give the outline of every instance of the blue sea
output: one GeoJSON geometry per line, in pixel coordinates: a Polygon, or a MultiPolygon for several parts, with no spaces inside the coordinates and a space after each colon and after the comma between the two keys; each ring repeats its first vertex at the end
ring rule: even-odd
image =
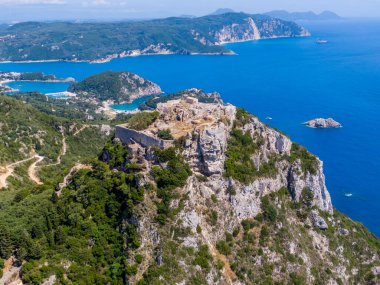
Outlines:
{"type": "MultiPolygon", "coordinates": [[[[302,23],[314,36],[307,38],[265,40],[235,44],[228,46],[239,54],[235,56],[151,56],[121,59],[104,64],[72,63],[59,62],[49,63],[16,64],[12,63],[0,64],[0,71],[40,71],[60,77],[73,77],[80,80],[90,75],[109,70],[128,70],[139,74],[159,84],[166,93],[197,87],[209,91],[219,91],[224,101],[246,108],[267,123],[289,134],[292,139],[304,145],[324,161],[326,179],[335,207],[352,218],[361,221],[380,237],[380,134],[380,20],[344,20],[334,22],[302,23]],[[311,129],[300,124],[315,117],[332,117],[343,124],[344,128],[327,130],[311,129]],[[314,42],[319,38],[329,40],[328,44],[318,45],[314,42]],[[264,119],[268,116],[273,117],[269,122],[264,119]]],[[[45,85],[31,87],[46,93],[57,87],[45,85]]],[[[122,109],[134,108],[134,106],[118,106],[122,109]]],[[[27,84],[24,89],[29,91],[31,86],[27,84]]]]}

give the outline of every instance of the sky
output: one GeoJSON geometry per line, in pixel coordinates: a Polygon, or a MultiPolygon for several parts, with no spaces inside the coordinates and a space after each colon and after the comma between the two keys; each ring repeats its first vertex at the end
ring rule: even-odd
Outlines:
{"type": "Polygon", "coordinates": [[[190,15],[201,16],[209,13],[219,8],[230,8],[236,11],[242,11],[252,13],[259,13],[274,10],[303,11],[311,11],[320,12],[324,10],[330,10],[335,12],[344,17],[380,17],[380,0],[0,0],[0,22],[17,22],[31,20],[114,20],[146,18],[158,18],[171,16],[190,15]]]}

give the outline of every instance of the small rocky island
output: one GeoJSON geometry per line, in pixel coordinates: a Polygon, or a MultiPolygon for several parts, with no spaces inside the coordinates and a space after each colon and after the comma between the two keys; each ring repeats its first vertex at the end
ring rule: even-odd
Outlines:
{"type": "Polygon", "coordinates": [[[312,128],[320,128],[324,129],[329,128],[341,128],[342,126],[342,124],[338,122],[331,118],[326,118],[328,119],[322,118],[318,118],[305,122],[304,124],[312,128]]]}

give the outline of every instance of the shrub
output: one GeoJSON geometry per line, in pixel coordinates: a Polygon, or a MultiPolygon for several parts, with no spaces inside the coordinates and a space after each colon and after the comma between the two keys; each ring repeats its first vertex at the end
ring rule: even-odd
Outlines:
{"type": "Polygon", "coordinates": [[[241,127],[249,123],[250,118],[254,117],[249,113],[249,112],[242,108],[238,108],[237,107],[236,112],[237,110],[236,115],[235,127],[241,127]]]}
{"type": "Polygon", "coordinates": [[[314,198],[314,194],[313,193],[310,189],[306,188],[304,188],[301,193],[301,199],[300,199],[302,203],[308,207],[311,207],[313,203],[314,198]]]}
{"type": "Polygon", "coordinates": [[[290,280],[288,284],[295,285],[300,285],[307,284],[305,278],[302,276],[301,276],[294,272],[292,272],[289,274],[290,280]]]}
{"type": "Polygon", "coordinates": [[[233,234],[233,237],[237,237],[239,235],[240,231],[240,227],[238,226],[234,228],[233,232],[232,236],[233,234]]]}
{"type": "Polygon", "coordinates": [[[268,196],[266,196],[262,198],[261,208],[263,212],[263,218],[267,221],[272,222],[272,223],[276,221],[277,215],[277,211],[275,207],[269,200],[268,196]]]}
{"type": "Polygon", "coordinates": [[[167,219],[175,214],[175,210],[170,208],[170,204],[173,199],[176,195],[175,188],[179,187],[183,187],[186,183],[187,179],[191,174],[191,170],[188,164],[186,164],[181,156],[176,154],[175,148],[170,148],[162,150],[158,149],[154,152],[160,162],[167,162],[166,168],[163,168],[156,166],[152,168],[152,172],[158,187],[157,192],[157,196],[161,200],[157,205],[157,212],[156,221],[161,224],[165,224],[167,219]]]}
{"type": "Polygon", "coordinates": [[[148,128],[159,116],[159,112],[155,111],[153,112],[143,112],[137,113],[130,118],[127,123],[128,123],[128,127],[135,130],[144,130],[148,128]]]}
{"type": "Polygon", "coordinates": [[[217,223],[218,218],[218,214],[215,210],[211,210],[211,212],[209,214],[209,221],[210,225],[211,225],[215,226],[217,223]]]}
{"type": "MultiPolygon", "coordinates": [[[[260,147],[257,142],[254,142],[249,131],[245,133],[242,130],[234,128],[231,132],[230,138],[228,142],[228,148],[226,154],[227,158],[225,162],[225,176],[234,178],[244,184],[248,184],[252,182],[257,178],[262,177],[274,177],[277,173],[276,161],[273,157],[266,163],[262,163],[258,169],[252,160],[252,157],[260,147]]],[[[227,191],[230,195],[236,195],[236,190],[232,188],[228,188],[227,191]]]]}
{"type": "Polygon", "coordinates": [[[171,131],[170,129],[166,129],[164,130],[160,130],[158,133],[158,137],[164,140],[172,140],[173,138],[172,133],[171,135],[171,131]]]}
{"type": "Polygon", "coordinates": [[[210,253],[209,254],[209,249],[207,245],[201,245],[197,253],[193,263],[200,266],[204,269],[208,270],[210,269],[210,265],[209,263],[212,259],[212,257],[210,253]]]}
{"type": "Polygon", "coordinates": [[[139,254],[135,256],[135,260],[137,264],[141,264],[143,260],[143,256],[139,254]]]}
{"type": "Polygon", "coordinates": [[[217,203],[218,201],[218,199],[216,195],[214,194],[212,194],[211,197],[211,199],[213,203],[217,203]]]}
{"type": "Polygon", "coordinates": [[[231,253],[231,249],[228,243],[224,240],[221,240],[217,242],[216,247],[217,249],[221,254],[228,255],[231,253]]]}
{"type": "Polygon", "coordinates": [[[301,163],[301,167],[304,172],[308,172],[312,174],[316,173],[318,169],[318,161],[316,157],[310,153],[303,147],[296,143],[293,143],[292,145],[290,158],[290,162],[292,163],[298,159],[300,159],[301,163]]]}
{"type": "Polygon", "coordinates": [[[254,227],[255,225],[255,221],[252,219],[244,219],[246,220],[242,220],[241,224],[244,230],[244,231],[248,231],[254,227]]]}
{"type": "Polygon", "coordinates": [[[269,236],[269,231],[268,227],[264,225],[261,229],[260,236],[260,245],[263,246],[264,246],[266,241],[269,236]]]}

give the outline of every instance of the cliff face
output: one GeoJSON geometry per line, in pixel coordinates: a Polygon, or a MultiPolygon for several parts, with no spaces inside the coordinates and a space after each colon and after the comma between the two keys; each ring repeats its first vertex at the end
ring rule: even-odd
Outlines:
{"type": "Polygon", "coordinates": [[[128,277],[130,284],[154,284],[159,281],[168,284],[262,284],[266,282],[283,282],[291,284],[348,284],[365,282],[363,278],[376,279],[375,271],[379,262],[378,247],[372,247],[370,240],[376,238],[363,232],[362,227],[333,210],[331,199],[326,187],[322,162],[297,144],[292,143],[288,137],[266,126],[255,117],[229,104],[213,103],[199,103],[197,99],[189,97],[184,92],[184,98],[157,104],[159,118],[142,133],[156,138],[161,130],[170,129],[177,154],[183,158],[183,165],[189,165],[191,173],[184,184],[169,193],[163,181],[174,181],[165,170],[175,175],[181,171],[173,165],[173,161],[161,160],[171,152],[155,150],[155,146],[141,145],[132,138],[119,138],[129,150],[131,162],[139,161],[144,170],[140,173],[139,185],[146,188],[157,184],[157,197],[154,191],[146,194],[144,201],[134,215],[126,221],[137,226],[141,244],[139,248],[129,251],[128,259],[131,264],[136,256],[143,256],[143,260],[128,277]],[[162,219],[162,206],[167,205],[166,218],[162,219]]]}
{"type": "Polygon", "coordinates": [[[215,44],[231,43],[235,42],[282,37],[299,37],[310,36],[310,33],[302,27],[294,23],[286,22],[273,18],[265,18],[249,16],[239,23],[234,23],[223,26],[223,28],[212,33],[210,33],[215,40],[215,44]]]}

